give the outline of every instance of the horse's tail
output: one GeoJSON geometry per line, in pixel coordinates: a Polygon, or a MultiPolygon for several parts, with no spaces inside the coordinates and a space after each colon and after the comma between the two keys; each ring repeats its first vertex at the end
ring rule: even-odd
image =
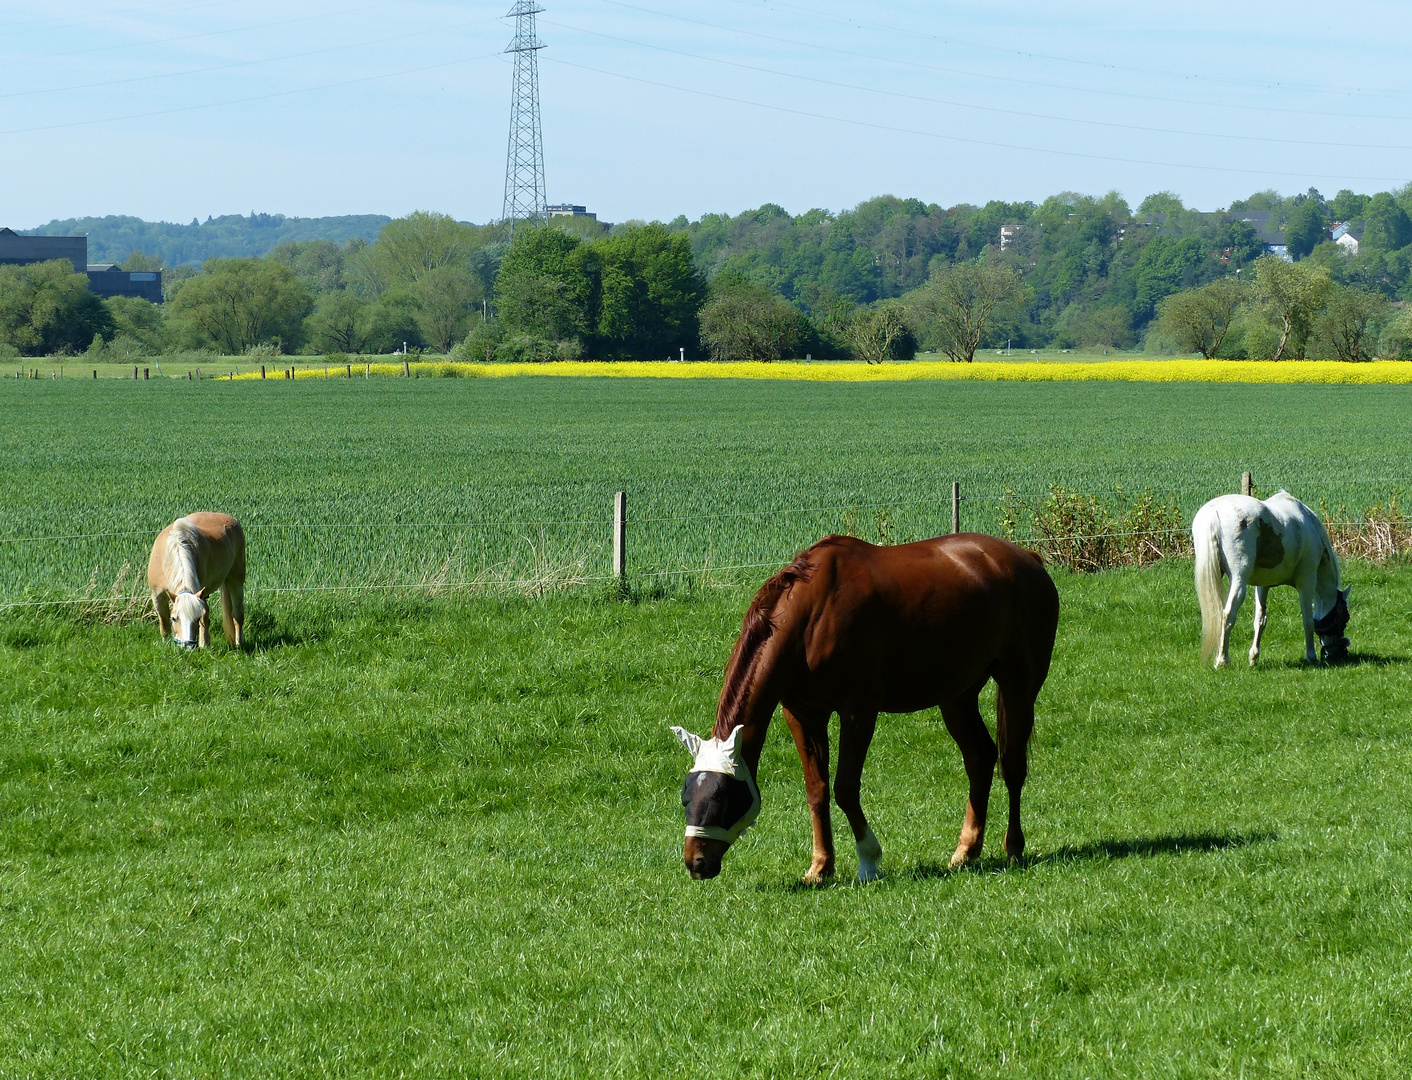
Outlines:
{"type": "Polygon", "coordinates": [[[1209,660],[1218,647],[1225,617],[1222,593],[1222,564],[1220,548],[1220,525],[1217,512],[1204,506],[1196,515],[1192,527],[1195,561],[1195,585],[1202,616],[1202,660],[1209,660]]]}

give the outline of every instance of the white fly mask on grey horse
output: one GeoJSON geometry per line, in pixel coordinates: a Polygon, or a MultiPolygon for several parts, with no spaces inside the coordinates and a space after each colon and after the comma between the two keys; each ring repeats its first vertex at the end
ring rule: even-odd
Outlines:
{"type": "Polygon", "coordinates": [[[738,727],[724,740],[712,738],[704,740],[675,725],[671,729],[695,760],[683,786],[682,801],[686,814],[685,836],[733,843],[753,822],[760,811],[760,796],[754,779],[747,765],[741,761],[738,742],[742,728],[738,727]]]}

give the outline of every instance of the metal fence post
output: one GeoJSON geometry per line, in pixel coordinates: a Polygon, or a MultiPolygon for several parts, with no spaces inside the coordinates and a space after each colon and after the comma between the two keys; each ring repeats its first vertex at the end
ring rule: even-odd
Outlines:
{"type": "Polygon", "coordinates": [[[625,536],[626,502],[625,492],[617,491],[614,498],[613,543],[612,566],[613,576],[620,585],[625,581],[626,563],[625,536]]]}
{"type": "Polygon", "coordinates": [[[960,525],[960,502],[961,502],[959,481],[953,481],[952,486],[952,534],[959,534],[961,530],[960,525]]]}

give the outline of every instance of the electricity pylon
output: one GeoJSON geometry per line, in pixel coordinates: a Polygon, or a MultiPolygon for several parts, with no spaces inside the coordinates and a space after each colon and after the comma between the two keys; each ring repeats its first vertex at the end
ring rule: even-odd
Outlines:
{"type": "Polygon", "coordinates": [[[504,198],[502,217],[512,234],[516,220],[543,221],[547,215],[539,101],[537,51],[545,46],[536,36],[535,15],[544,10],[532,0],[517,0],[505,18],[515,18],[515,36],[505,51],[514,54],[514,70],[504,198]]]}

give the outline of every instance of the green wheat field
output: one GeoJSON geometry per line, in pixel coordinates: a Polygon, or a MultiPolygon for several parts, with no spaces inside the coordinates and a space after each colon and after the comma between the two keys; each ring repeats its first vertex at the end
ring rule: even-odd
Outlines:
{"type": "MultiPolygon", "coordinates": [[[[1201,665],[1189,561],[1082,576],[1055,569],[1063,610],[1054,667],[1040,701],[1025,808],[1029,863],[1009,869],[992,832],[981,867],[948,872],[966,793],[959,755],[935,712],[883,717],[864,778],[864,804],[884,847],[884,880],[862,888],[844,825],[837,885],[800,888],[811,842],[797,757],[782,723],[770,734],[760,774],[764,811],[713,882],[690,882],[681,863],[680,784],[688,763],[666,726],[706,730],[744,607],[769,568],[830,528],[899,541],[949,528],[951,480],[962,482],[966,526],[997,529],[1005,490],[1161,491],[1187,514],[1241,475],[1353,515],[1407,487],[1412,474],[1412,389],[1398,387],[1097,384],[824,384],[526,379],[236,383],[0,382],[0,605],[0,639],[0,1077],[458,1076],[1395,1077],[1412,1055],[1412,567],[1350,561],[1353,664],[1306,667],[1293,591],[1276,591],[1260,668],[1212,672],[1201,665]],[[103,604],[37,606],[34,601],[132,592],[156,529],[192,509],[227,509],[250,526],[249,648],[188,654],[158,642],[154,623],[103,604]],[[629,584],[607,581],[612,492],[629,492],[629,584]]],[[[1246,611],[1232,653],[1249,646],[1246,611]]]]}

